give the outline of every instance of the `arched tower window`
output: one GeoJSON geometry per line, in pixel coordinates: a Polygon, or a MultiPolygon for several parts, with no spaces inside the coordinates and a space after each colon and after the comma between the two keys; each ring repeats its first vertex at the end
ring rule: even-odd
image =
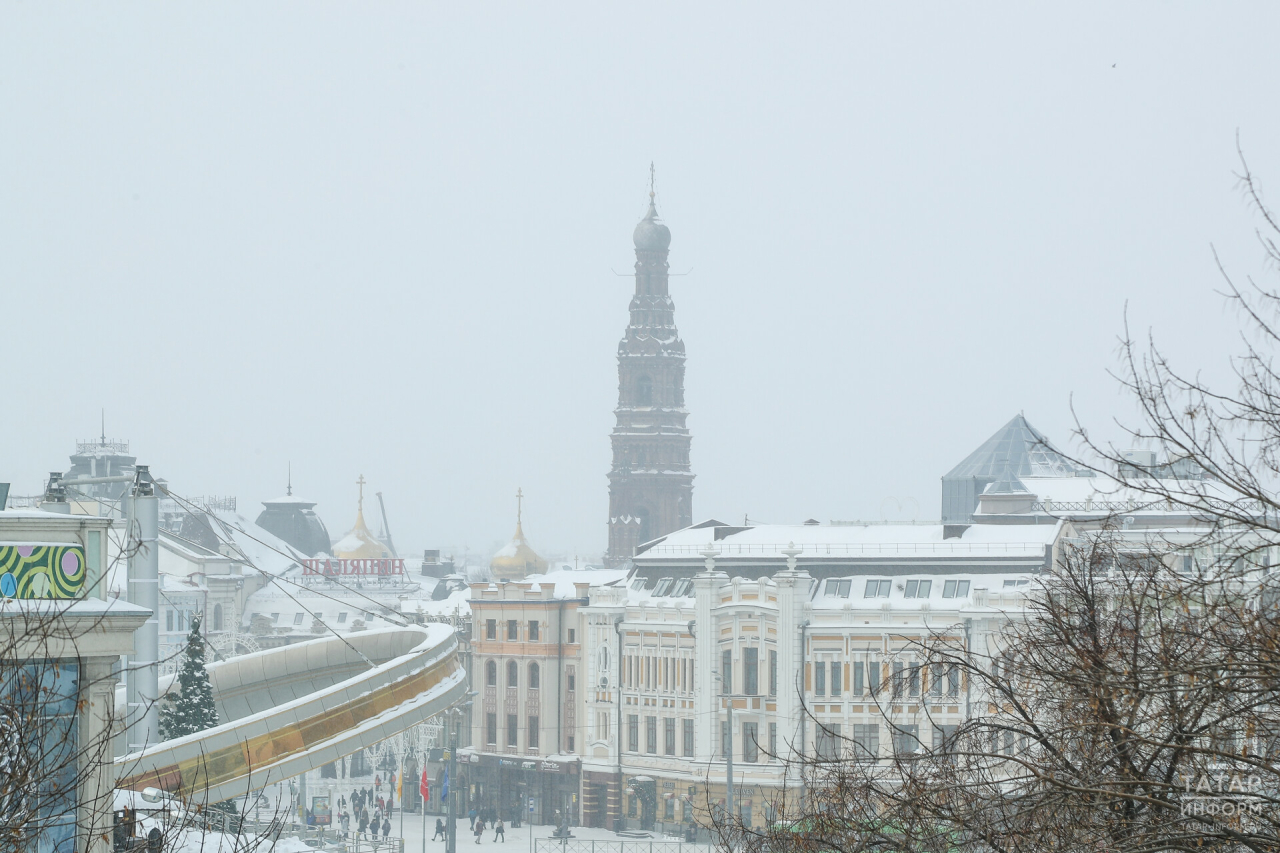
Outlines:
{"type": "Polygon", "coordinates": [[[513,688],[518,686],[518,665],[514,660],[507,663],[507,687],[513,688]]]}
{"type": "Polygon", "coordinates": [[[639,406],[651,406],[653,394],[652,381],[648,375],[639,377],[636,383],[636,404],[639,406]]]}
{"type": "Polygon", "coordinates": [[[498,669],[495,661],[491,660],[486,663],[486,685],[496,687],[498,680],[498,669]]]}
{"type": "Polygon", "coordinates": [[[216,631],[223,631],[223,609],[221,604],[216,604],[213,611],[213,629],[216,631]]]}
{"type": "Polygon", "coordinates": [[[535,662],[529,664],[529,678],[528,685],[529,689],[539,689],[540,685],[540,666],[535,662]]]}

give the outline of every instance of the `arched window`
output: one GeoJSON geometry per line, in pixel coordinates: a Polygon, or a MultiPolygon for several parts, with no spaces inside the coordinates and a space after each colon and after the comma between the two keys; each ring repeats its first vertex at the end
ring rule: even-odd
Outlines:
{"type": "Polygon", "coordinates": [[[491,660],[486,663],[486,686],[497,686],[498,680],[498,669],[495,661],[491,660]]]}
{"type": "Polygon", "coordinates": [[[636,385],[636,400],[638,406],[652,406],[652,380],[647,376],[642,376],[638,378],[636,385]]]}
{"type": "Polygon", "coordinates": [[[223,609],[221,604],[216,604],[213,613],[213,630],[218,631],[223,631],[223,609]]]}
{"type": "Polygon", "coordinates": [[[518,686],[518,664],[514,661],[509,661],[507,665],[507,686],[513,688],[518,686]]]}
{"type": "Polygon", "coordinates": [[[539,689],[540,685],[540,669],[538,664],[535,662],[529,664],[529,678],[528,687],[531,689],[539,689]]]}

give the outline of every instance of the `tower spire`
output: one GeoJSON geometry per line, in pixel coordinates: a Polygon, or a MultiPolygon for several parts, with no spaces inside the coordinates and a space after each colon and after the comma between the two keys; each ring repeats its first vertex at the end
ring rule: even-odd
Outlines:
{"type": "Polygon", "coordinates": [[[655,198],[655,168],[654,161],[651,161],[650,170],[651,175],[650,188],[650,192],[649,194],[651,201],[655,198]]]}
{"type": "Polygon", "coordinates": [[[517,496],[517,526],[519,529],[522,525],[522,488],[518,487],[517,496]]]}

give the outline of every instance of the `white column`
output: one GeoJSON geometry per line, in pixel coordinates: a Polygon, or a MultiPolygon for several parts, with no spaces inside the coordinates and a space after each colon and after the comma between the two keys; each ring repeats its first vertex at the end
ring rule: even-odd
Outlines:
{"type": "Polygon", "coordinates": [[[699,573],[693,578],[696,617],[695,634],[695,759],[703,763],[710,762],[717,749],[719,734],[719,715],[718,690],[712,671],[718,668],[716,652],[719,629],[714,616],[721,587],[728,582],[727,575],[714,570],[714,558],[710,557],[706,560],[707,570],[699,573]]]}
{"type": "Polygon", "coordinates": [[[788,746],[799,751],[803,685],[801,629],[804,618],[804,606],[810,594],[812,579],[805,569],[797,569],[797,558],[800,551],[793,546],[784,552],[788,557],[788,569],[773,576],[778,590],[777,643],[778,653],[778,679],[777,718],[779,726],[779,752],[783,754],[788,746]]]}

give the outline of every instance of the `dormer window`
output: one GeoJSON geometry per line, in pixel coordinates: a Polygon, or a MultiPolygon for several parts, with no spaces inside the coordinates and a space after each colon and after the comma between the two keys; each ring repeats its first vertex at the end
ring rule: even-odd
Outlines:
{"type": "Polygon", "coordinates": [[[850,597],[852,581],[847,579],[842,580],[836,579],[830,579],[825,582],[824,595],[828,597],[837,597],[846,598],[850,597]]]}
{"type": "Polygon", "coordinates": [[[905,588],[905,598],[911,599],[920,598],[928,598],[931,590],[931,580],[913,580],[906,581],[905,588]]]}
{"type": "Polygon", "coordinates": [[[964,598],[968,597],[970,584],[970,580],[945,580],[942,597],[945,599],[958,598],[964,598]]]}
{"type": "Polygon", "coordinates": [[[864,592],[864,598],[889,598],[891,587],[891,581],[887,579],[881,580],[867,580],[864,592]]]}

